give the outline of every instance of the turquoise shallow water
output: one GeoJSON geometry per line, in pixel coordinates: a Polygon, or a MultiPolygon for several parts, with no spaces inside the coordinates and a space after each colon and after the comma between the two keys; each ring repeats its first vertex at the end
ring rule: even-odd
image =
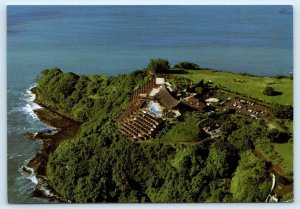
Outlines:
{"type": "Polygon", "coordinates": [[[26,90],[34,83],[34,79],[42,69],[58,66],[65,71],[72,71],[79,74],[104,74],[113,75],[121,73],[125,73],[145,67],[150,59],[158,57],[166,58],[173,64],[185,60],[197,63],[203,67],[208,67],[235,72],[246,72],[263,76],[268,75],[287,74],[293,70],[293,52],[292,7],[288,6],[82,6],[9,6],[7,10],[7,39],[8,117],[8,193],[10,202],[38,203],[47,201],[30,197],[34,187],[34,177],[24,177],[19,170],[22,165],[36,153],[39,148],[39,143],[28,141],[23,137],[23,133],[29,130],[39,130],[45,128],[35,117],[32,111],[31,96],[26,90]]]}

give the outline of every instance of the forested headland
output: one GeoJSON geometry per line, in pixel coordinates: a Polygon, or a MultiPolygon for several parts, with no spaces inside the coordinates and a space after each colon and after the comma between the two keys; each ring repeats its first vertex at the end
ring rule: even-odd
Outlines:
{"type": "MultiPolygon", "coordinates": [[[[119,132],[116,123],[117,118],[126,108],[129,102],[133,91],[150,79],[148,70],[135,71],[126,75],[111,76],[91,75],[87,76],[70,73],[64,73],[59,69],[44,70],[36,80],[37,84],[36,90],[37,100],[51,109],[56,110],[73,119],[82,123],[80,132],[75,138],[63,141],[54,152],[50,154],[47,166],[47,175],[51,185],[59,195],[71,201],[80,203],[91,202],[264,202],[270,191],[272,180],[271,176],[273,159],[278,163],[282,162],[276,151],[272,140],[280,140],[279,134],[284,132],[280,129],[275,134],[264,121],[257,120],[229,111],[218,113],[204,113],[191,116],[196,120],[198,130],[217,120],[220,125],[221,136],[214,139],[198,134],[197,143],[170,143],[163,139],[170,129],[166,128],[155,139],[147,143],[137,143],[129,140],[119,132]],[[260,157],[256,152],[258,148],[266,157],[260,157]]],[[[193,73],[198,72],[201,78],[201,68],[197,65],[188,65],[184,62],[177,65],[178,69],[167,75],[175,81],[178,76],[187,77],[184,66],[192,66],[193,73]]],[[[291,168],[280,177],[282,182],[293,183],[293,176],[291,168]]],[[[282,113],[284,118],[277,117],[278,120],[282,120],[285,125],[293,118],[285,118],[286,113],[282,113]]],[[[292,141],[292,134],[286,130],[287,135],[284,136],[287,141],[292,141]]],[[[215,94],[217,89],[213,88],[204,93],[215,94]]],[[[196,83],[195,79],[190,81],[196,83]]]]}

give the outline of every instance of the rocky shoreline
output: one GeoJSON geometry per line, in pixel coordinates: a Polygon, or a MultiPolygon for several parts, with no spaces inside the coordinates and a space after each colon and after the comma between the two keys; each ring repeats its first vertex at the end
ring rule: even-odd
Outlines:
{"type": "MultiPolygon", "coordinates": [[[[24,134],[27,139],[39,141],[41,142],[41,148],[37,154],[25,165],[22,168],[22,172],[26,175],[35,175],[37,180],[37,184],[35,190],[32,195],[38,198],[45,198],[50,200],[48,201],[56,201],[64,203],[68,203],[70,201],[60,196],[51,186],[47,177],[46,170],[49,154],[53,152],[59,145],[62,141],[66,140],[71,139],[79,133],[81,123],[77,121],[71,119],[63,115],[56,111],[49,108],[44,104],[36,99],[35,98],[34,102],[43,108],[34,110],[35,113],[41,122],[50,126],[49,128],[39,132],[28,132],[24,134]]],[[[34,88],[30,91],[37,96],[36,88],[34,88]]]]}

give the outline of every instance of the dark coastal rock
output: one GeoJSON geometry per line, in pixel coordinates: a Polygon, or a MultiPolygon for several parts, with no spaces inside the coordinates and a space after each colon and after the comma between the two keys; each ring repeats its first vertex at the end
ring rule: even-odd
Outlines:
{"type": "MultiPolygon", "coordinates": [[[[55,111],[49,109],[43,104],[37,103],[44,108],[34,110],[40,120],[44,123],[53,127],[53,128],[44,130],[39,132],[28,132],[23,135],[28,139],[33,140],[41,140],[42,142],[41,148],[34,158],[29,161],[27,165],[22,167],[22,170],[25,175],[30,175],[34,172],[38,181],[38,183],[33,194],[34,197],[42,198],[46,198],[50,201],[67,202],[71,202],[65,199],[55,192],[55,191],[50,185],[47,176],[46,171],[48,160],[49,154],[55,151],[55,150],[59,145],[62,141],[74,138],[79,132],[81,123],[64,116],[55,111]]],[[[30,90],[36,95],[38,89],[34,88],[30,90]]]]}
{"type": "Polygon", "coordinates": [[[79,123],[56,113],[45,108],[40,108],[42,109],[38,109],[34,110],[34,111],[40,120],[44,123],[51,126],[58,128],[66,128],[79,123]]]}
{"type": "Polygon", "coordinates": [[[26,139],[37,140],[44,140],[49,139],[53,138],[52,139],[56,137],[55,135],[59,133],[60,129],[53,128],[55,129],[46,129],[42,131],[38,132],[28,132],[24,134],[24,137],[28,138],[26,139]]]}
{"type": "Polygon", "coordinates": [[[32,194],[33,197],[42,198],[47,198],[47,197],[40,189],[36,188],[32,194]]]}
{"type": "Polygon", "coordinates": [[[39,181],[38,184],[35,189],[32,195],[35,197],[44,198],[48,199],[50,202],[63,203],[70,203],[70,201],[62,197],[60,196],[62,195],[57,194],[53,188],[49,185],[48,180],[46,176],[38,176],[39,181]]]}
{"type": "Polygon", "coordinates": [[[26,166],[22,166],[22,172],[27,176],[31,175],[32,174],[32,170],[26,166]]]}
{"type": "Polygon", "coordinates": [[[25,138],[30,139],[34,139],[35,137],[38,133],[39,132],[26,132],[24,135],[25,138]]]}

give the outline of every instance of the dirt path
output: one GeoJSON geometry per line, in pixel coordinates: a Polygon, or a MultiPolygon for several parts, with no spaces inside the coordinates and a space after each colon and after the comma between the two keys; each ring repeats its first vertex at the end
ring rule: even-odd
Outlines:
{"type": "Polygon", "coordinates": [[[281,165],[275,164],[271,161],[264,157],[262,153],[259,149],[256,148],[254,151],[254,154],[261,159],[267,162],[271,163],[271,170],[275,173],[281,176],[284,176],[284,169],[280,166],[281,165]]]}

